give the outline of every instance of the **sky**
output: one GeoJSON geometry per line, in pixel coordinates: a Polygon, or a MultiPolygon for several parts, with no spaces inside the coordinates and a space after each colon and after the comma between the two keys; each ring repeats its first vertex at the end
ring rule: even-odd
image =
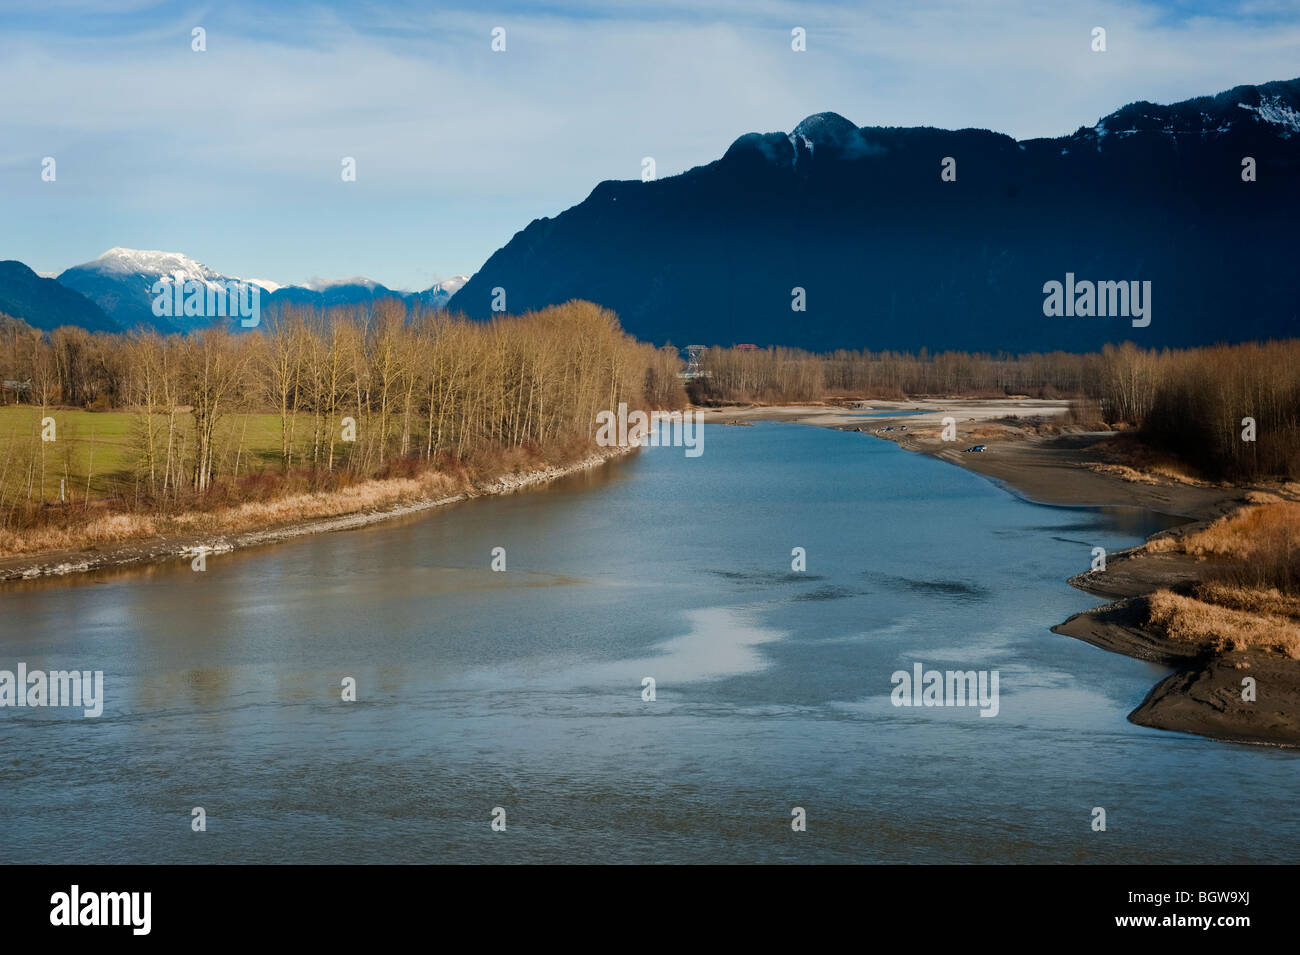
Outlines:
{"type": "Polygon", "coordinates": [[[602,180],[641,178],[642,157],[653,157],[660,178],[713,161],[745,132],[788,131],[807,115],[830,110],[860,125],[982,127],[1024,138],[1065,135],[1132,101],[1172,102],[1245,84],[1300,77],[1300,2],[1044,2],[1040,0],[840,2],[768,0],[700,0],[417,3],[179,3],[0,0],[0,255],[49,274],[92,259],[114,246],[182,252],[225,274],[286,284],[363,275],[394,288],[422,289],[458,273],[470,274],[529,222],[576,205],[602,180]],[[1092,52],[1092,29],[1106,29],[1107,52],[1092,52]],[[791,50],[793,28],[806,30],[806,51],[791,50]],[[55,181],[40,177],[45,156],[55,158],[55,181]],[[344,157],[355,159],[356,181],[341,178],[344,157]],[[193,50],[193,29],[205,30],[206,51],[193,50]],[[505,30],[505,51],[491,49],[497,27],[505,30]]]}

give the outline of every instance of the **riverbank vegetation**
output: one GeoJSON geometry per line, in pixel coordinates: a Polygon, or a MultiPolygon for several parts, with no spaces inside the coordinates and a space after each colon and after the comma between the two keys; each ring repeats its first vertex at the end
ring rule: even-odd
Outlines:
{"type": "Polygon", "coordinates": [[[855,398],[894,400],[930,396],[1071,398],[1076,406],[1070,424],[1082,428],[1123,430],[1137,440],[1112,446],[1112,466],[1144,473],[1143,459],[1181,478],[1240,481],[1264,478],[1300,479],[1300,340],[1181,350],[1144,350],[1130,343],[1106,347],[1101,353],[1008,355],[954,353],[838,352],[819,356],[793,349],[707,349],[700,357],[701,375],[690,382],[689,391],[694,402],[709,405],[743,402],[790,403],[855,398]]]}
{"type": "Polygon", "coordinates": [[[1260,648],[1300,659],[1300,502],[1255,491],[1243,507],[1192,534],[1159,538],[1146,544],[1146,552],[1186,554],[1208,562],[1203,579],[1185,595],[1162,589],[1150,595],[1149,624],[1172,638],[1192,643],[1211,653],[1260,648]]]}
{"type": "Polygon", "coordinates": [[[321,513],[308,499],[330,497],[323,513],[378,506],[406,495],[438,495],[506,474],[577,460],[592,452],[597,413],[625,402],[632,408],[680,408],[685,401],[677,352],[639,343],[623,332],[613,313],[582,301],[489,322],[474,322],[433,310],[385,299],[371,305],[320,310],[290,307],[265,316],[259,330],[238,334],[217,327],[185,335],[93,334],[71,327],[45,333],[0,316],[0,376],[6,383],[0,415],[0,556],[156,533],[186,515],[207,514],[204,524],[233,526],[321,513]],[[257,511],[275,501],[274,512],[257,511]]]}

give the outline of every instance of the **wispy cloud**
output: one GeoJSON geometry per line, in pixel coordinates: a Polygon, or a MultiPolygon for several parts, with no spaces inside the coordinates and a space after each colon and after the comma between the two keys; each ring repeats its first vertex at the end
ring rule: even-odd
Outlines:
{"type": "Polygon", "coordinates": [[[9,210],[0,226],[0,254],[54,271],[119,244],[182,250],[221,270],[299,282],[312,275],[365,273],[388,285],[421,288],[455,272],[470,272],[528,221],[577,203],[602,179],[639,177],[641,157],[654,156],[661,177],[715,159],[742,132],[788,130],[807,114],[832,109],[863,125],[987,126],[1022,138],[1064,134],[1134,99],[1168,101],[1293,75],[1300,41],[1300,11],[1278,4],[1246,3],[1218,15],[1202,4],[1089,4],[1084,14],[1024,0],[968,4],[928,0],[907,4],[740,2],[573,3],[481,9],[400,4],[233,6],[138,4],[107,17],[94,4],[63,1],[34,12],[0,2],[0,87],[8,91],[0,108],[0,200],[9,210]],[[1087,43],[1093,25],[1108,29],[1109,52],[1093,55],[1087,43]],[[59,162],[57,183],[39,182],[39,162],[47,154],[59,162]],[[790,29],[798,24],[808,32],[807,53],[790,51],[790,29]],[[357,159],[357,182],[339,181],[343,156],[357,159]],[[206,28],[208,52],[191,52],[190,30],[206,28]],[[490,30],[507,29],[507,52],[490,51],[490,30]]]}

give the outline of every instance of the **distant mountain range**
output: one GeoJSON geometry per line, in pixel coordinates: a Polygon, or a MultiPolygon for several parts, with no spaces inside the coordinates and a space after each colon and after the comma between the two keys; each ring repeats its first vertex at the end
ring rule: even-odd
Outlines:
{"type": "Polygon", "coordinates": [[[449,307],[480,319],[490,316],[494,288],[504,289],[509,313],[581,297],[614,309],[632,335],[661,344],[790,344],[816,350],[951,348],[986,351],[1089,350],[1128,338],[1147,345],[1186,345],[1300,335],[1297,226],[1300,210],[1300,79],[1239,88],[1171,105],[1135,102],[1066,137],[1022,141],[990,131],[857,126],[833,112],[810,116],[789,132],[741,135],[720,160],[659,181],[603,181],[582,203],[554,217],[535,220],[498,251],[453,297],[449,307]],[[1069,297],[1084,282],[1150,282],[1150,323],[1143,328],[1127,316],[1091,317],[1082,301],[1057,316],[1044,315],[1048,282],[1061,283],[1069,297]],[[1250,157],[1255,182],[1243,179],[1250,157]]]}
{"type": "MultiPolygon", "coordinates": [[[[283,302],[325,306],[397,297],[488,319],[499,287],[512,314],[580,297],[614,309],[629,332],[652,343],[792,345],[810,349],[959,349],[977,351],[1084,351],[1127,339],[1157,347],[1300,336],[1297,223],[1300,219],[1300,79],[1247,86],[1170,105],[1135,102],[1066,137],[1019,141],[988,130],[857,126],[833,112],[809,116],[789,133],[743,134],[719,160],[660,181],[606,181],[568,211],[529,223],[467,280],[462,275],[421,292],[399,292],[362,278],[284,287],[260,280],[263,309],[283,302]],[[1123,294],[1142,291],[1143,314],[1115,313],[1123,294]]],[[[50,281],[17,262],[0,262],[0,310],[44,329],[68,323],[96,329],[187,330],[190,320],[154,318],[149,288],[167,275],[208,284],[232,280],[181,254],[117,248],[50,281]]]]}
{"type": "Polygon", "coordinates": [[[272,305],[286,302],[314,305],[319,307],[358,304],[386,297],[394,297],[406,300],[417,300],[435,308],[444,308],[455,292],[468,280],[468,276],[459,275],[435,285],[422,292],[406,292],[394,290],[368,279],[360,277],[330,282],[314,282],[306,286],[287,286],[277,287],[273,290],[269,300],[272,305]]]}
{"type": "Polygon", "coordinates": [[[181,253],[112,248],[95,260],[66,269],[55,279],[42,278],[18,261],[0,262],[0,312],[17,317],[38,328],[51,329],[68,323],[96,331],[123,331],[142,326],[164,332],[184,332],[213,323],[211,318],[155,317],[151,289],[159,279],[169,278],[176,282],[195,281],[209,287],[244,281],[262,288],[261,309],[288,303],[320,307],[359,304],[390,297],[409,301],[416,300],[441,309],[468,277],[457,276],[421,292],[398,291],[361,277],[336,281],[315,281],[306,286],[282,286],[264,279],[243,279],[221,274],[181,253]]]}

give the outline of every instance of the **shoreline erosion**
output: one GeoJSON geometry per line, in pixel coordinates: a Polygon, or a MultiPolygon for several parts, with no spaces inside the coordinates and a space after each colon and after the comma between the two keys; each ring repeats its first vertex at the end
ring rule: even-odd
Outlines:
{"type": "MultiPolygon", "coordinates": [[[[934,399],[855,401],[853,407],[838,405],[749,406],[706,410],[705,421],[719,424],[770,421],[804,424],[867,434],[977,473],[1034,504],[1080,507],[1134,506],[1187,519],[1185,524],[1154,534],[1151,539],[1192,534],[1247,503],[1251,487],[1165,480],[1148,483],[1126,479],[1087,450],[1114,433],[1083,431],[1043,434],[1029,421],[1066,413],[1069,402],[1037,399],[934,399]],[[943,442],[938,433],[946,416],[956,420],[957,441],[943,442]],[[987,442],[988,451],[965,453],[963,448],[987,442]],[[885,417],[868,418],[869,411],[885,412],[885,417]]],[[[1049,629],[1100,648],[1171,668],[1173,672],[1158,682],[1127,718],[1136,725],[1202,736],[1226,742],[1300,748],[1300,677],[1295,659],[1255,648],[1210,654],[1193,645],[1178,641],[1147,626],[1146,600],[1160,588],[1188,588],[1201,581],[1207,564],[1185,554],[1151,551],[1144,544],[1107,555],[1106,570],[1081,573],[1068,580],[1069,585],[1108,602],[1074,615],[1049,629]],[[1244,700],[1243,679],[1253,677],[1259,698],[1244,700]]]]}
{"type": "Polygon", "coordinates": [[[102,550],[90,549],[39,552],[0,559],[0,583],[70,576],[100,570],[155,565],[171,560],[192,559],[202,554],[214,555],[315,534],[354,529],[420,513],[463,501],[500,495],[531,488],[604,465],[628,455],[637,448],[598,448],[575,461],[497,476],[450,495],[414,498],[386,506],[326,516],[311,517],[256,529],[188,536],[152,537],[125,541],[102,550]]]}

